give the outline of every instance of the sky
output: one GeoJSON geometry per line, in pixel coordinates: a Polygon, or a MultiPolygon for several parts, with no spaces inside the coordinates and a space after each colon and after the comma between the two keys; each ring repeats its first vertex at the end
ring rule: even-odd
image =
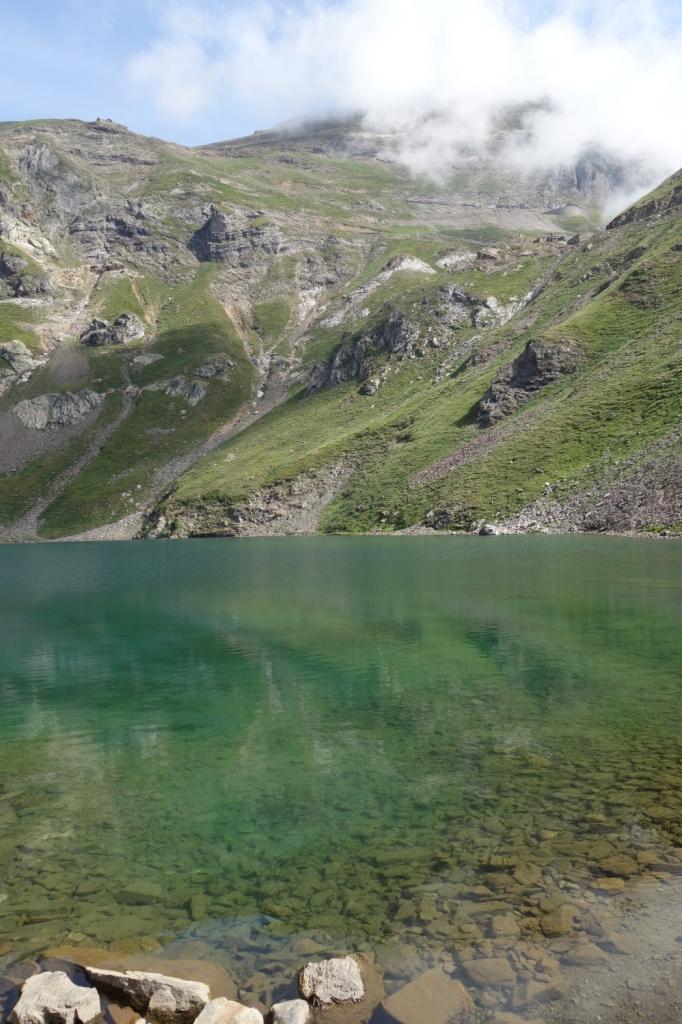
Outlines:
{"type": "Polygon", "coordinates": [[[461,140],[484,136],[493,115],[507,103],[538,103],[529,121],[537,142],[517,155],[528,163],[568,159],[593,142],[626,157],[645,157],[667,172],[682,164],[682,0],[290,0],[0,0],[0,121],[50,117],[109,117],[139,132],[191,145],[240,136],[299,116],[362,110],[372,128],[404,128],[411,140],[402,155],[417,171],[436,171],[447,164],[461,140]]]}

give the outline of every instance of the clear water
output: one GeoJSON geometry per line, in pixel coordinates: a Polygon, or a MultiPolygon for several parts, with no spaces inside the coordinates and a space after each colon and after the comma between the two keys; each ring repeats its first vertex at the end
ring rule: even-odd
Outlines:
{"type": "Polygon", "coordinates": [[[610,538],[332,538],[0,547],[0,947],[26,953],[65,943],[173,951],[189,940],[220,951],[239,977],[260,968],[290,971],[309,939],[330,952],[355,947],[398,951],[407,964],[459,949],[490,925],[470,902],[505,904],[532,931],[537,900],[566,884],[579,896],[601,873],[599,855],[651,851],[655,860],[682,845],[682,630],[682,545],[610,538]],[[512,877],[519,868],[543,873],[535,884],[512,877]]]}

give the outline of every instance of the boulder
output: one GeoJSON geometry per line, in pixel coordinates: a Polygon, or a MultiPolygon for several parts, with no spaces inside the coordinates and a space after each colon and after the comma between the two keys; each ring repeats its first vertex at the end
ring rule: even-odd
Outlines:
{"type": "Polygon", "coordinates": [[[213,357],[194,371],[194,376],[206,379],[224,374],[235,365],[233,361],[224,355],[218,355],[213,357]]]}
{"type": "Polygon", "coordinates": [[[305,1001],[301,999],[295,999],[281,1002],[273,1005],[270,1012],[270,1024],[307,1024],[311,1019],[311,1010],[309,1004],[305,1001]]]}
{"type": "Polygon", "coordinates": [[[210,1001],[210,990],[207,984],[166,976],[162,974],[138,971],[118,971],[87,966],[85,970],[92,983],[113,998],[130,1006],[156,1024],[191,1024],[210,1001]]]}
{"type": "Polygon", "coordinates": [[[341,958],[333,958],[329,960],[307,964],[299,974],[299,990],[304,999],[315,1005],[327,1006],[325,1005],[359,1002],[365,997],[365,988],[359,964],[353,956],[348,956],[341,958]]]}
{"type": "Polygon", "coordinates": [[[196,381],[187,381],[183,376],[179,376],[169,381],[165,387],[165,394],[171,397],[179,397],[184,399],[190,406],[194,406],[206,396],[206,389],[203,385],[196,381]]]}
{"type": "Polygon", "coordinates": [[[94,318],[87,329],[81,336],[81,341],[85,344],[92,347],[99,347],[123,344],[142,339],[145,333],[144,326],[139,318],[134,313],[124,312],[112,322],[99,318],[94,318]]]}
{"type": "Polygon", "coordinates": [[[36,369],[45,364],[45,359],[36,359],[32,356],[30,351],[24,343],[18,340],[14,340],[0,345],[0,358],[9,364],[11,370],[14,374],[21,375],[36,369]]]}
{"type": "Polygon", "coordinates": [[[101,1004],[97,989],[75,985],[64,972],[55,971],[37,974],[25,981],[18,1001],[9,1017],[10,1024],[86,1024],[97,1019],[101,1014],[101,1004]]]}
{"type": "Polygon", "coordinates": [[[18,403],[14,408],[14,412],[23,424],[29,429],[44,430],[49,428],[70,426],[88,415],[98,407],[104,399],[103,395],[87,389],[75,393],[67,392],[59,394],[51,393],[38,396],[18,403]]]}
{"type": "Polygon", "coordinates": [[[263,1024],[263,1016],[259,1010],[251,1007],[247,1007],[240,1003],[226,998],[220,997],[209,1002],[196,1019],[201,1024],[263,1024]]]}
{"type": "Polygon", "coordinates": [[[454,1018],[474,1011],[474,1003],[463,984],[447,976],[441,968],[435,968],[422,974],[386,1000],[381,1007],[388,1019],[395,1024],[445,1024],[454,1018]]]}

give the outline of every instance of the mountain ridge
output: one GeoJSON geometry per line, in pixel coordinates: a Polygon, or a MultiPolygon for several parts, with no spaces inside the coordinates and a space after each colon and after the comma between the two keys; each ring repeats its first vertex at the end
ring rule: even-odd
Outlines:
{"type": "Polygon", "coordinates": [[[529,176],[480,158],[464,160],[445,185],[411,175],[402,165],[343,148],[339,125],[299,134],[277,131],[192,149],[141,137],[114,123],[62,121],[0,124],[0,357],[0,521],[6,537],[233,535],[321,530],[475,529],[491,519],[503,529],[676,529],[681,517],[675,498],[679,393],[669,393],[680,369],[673,336],[679,322],[679,173],[599,230],[604,188],[620,188],[628,171],[586,154],[583,169],[529,176]],[[553,426],[572,386],[572,408],[581,410],[578,448],[527,470],[525,447],[543,422],[553,426]],[[639,511],[594,515],[605,499],[599,479],[619,481],[623,475],[639,484],[639,511]],[[86,407],[74,397],[89,389],[99,399],[83,416],[35,429],[15,409],[86,407]],[[124,314],[138,321],[128,341],[92,346],[84,340],[97,317],[108,326],[124,314]],[[605,425],[587,394],[601,373],[603,395],[619,396],[605,425]],[[647,395],[644,428],[633,438],[632,419],[645,415],[637,395],[647,395]]]}

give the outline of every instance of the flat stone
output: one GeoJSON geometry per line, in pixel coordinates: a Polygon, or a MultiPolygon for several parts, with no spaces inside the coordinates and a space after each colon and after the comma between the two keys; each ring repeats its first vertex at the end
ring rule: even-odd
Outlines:
{"type": "Polygon", "coordinates": [[[97,1019],[101,1014],[101,1002],[96,989],[77,985],[72,982],[64,972],[56,971],[34,975],[24,982],[19,1000],[12,1011],[9,1018],[10,1024],[86,1024],[97,1019]]]}
{"type": "Polygon", "coordinates": [[[195,1020],[202,1024],[263,1024],[263,1016],[257,1008],[247,1007],[240,1003],[223,997],[220,997],[209,1002],[195,1020]]]}
{"type": "Polygon", "coordinates": [[[623,892],[625,888],[625,883],[624,878],[608,876],[610,877],[596,878],[591,884],[591,888],[599,892],[610,894],[623,892]]]}
{"type": "Polygon", "coordinates": [[[554,1001],[564,995],[567,987],[563,978],[548,983],[531,980],[524,982],[516,988],[512,996],[512,1005],[514,1009],[519,1009],[534,1003],[544,1003],[554,1001]]]}
{"type": "Polygon", "coordinates": [[[157,902],[161,899],[163,892],[162,887],[157,883],[141,880],[123,887],[116,895],[118,902],[130,905],[144,905],[157,902]]]}
{"type": "Polygon", "coordinates": [[[391,1021],[399,1024],[446,1024],[455,1017],[474,1012],[474,1004],[468,992],[461,982],[453,980],[445,974],[441,968],[435,968],[424,973],[382,1003],[382,1009],[391,1021]]]}
{"type": "Polygon", "coordinates": [[[574,916],[574,910],[567,903],[544,915],[540,923],[543,933],[549,937],[557,937],[569,934],[573,930],[574,916]]]}
{"type": "Polygon", "coordinates": [[[625,855],[615,855],[604,859],[599,862],[601,868],[607,875],[611,875],[628,877],[638,873],[639,867],[636,861],[630,857],[625,855]]]}
{"type": "Polygon", "coordinates": [[[281,1002],[273,1005],[270,1012],[270,1024],[307,1024],[311,1019],[311,1010],[309,1004],[305,1001],[301,999],[295,999],[281,1002]]]}
{"type": "Polygon", "coordinates": [[[493,917],[490,924],[491,933],[494,938],[510,938],[518,937],[520,930],[519,925],[513,914],[500,914],[493,917]]]}
{"type": "Polygon", "coordinates": [[[593,943],[587,942],[579,945],[566,953],[563,958],[565,962],[571,965],[589,965],[604,962],[608,960],[608,956],[600,947],[593,943]]]}
{"type": "Polygon", "coordinates": [[[462,967],[470,981],[479,986],[501,988],[512,986],[516,983],[516,975],[507,959],[503,957],[491,957],[483,959],[464,961],[462,967]]]}
{"type": "Polygon", "coordinates": [[[138,971],[116,971],[87,966],[84,970],[95,985],[114,998],[125,1003],[158,1024],[191,1024],[210,1000],[210,990],[207,984],[172,977],[161,974],[138,971]]]}
{"type": "Polygon", "coordinates": [[[354,957],[349,956],[341,958],[334,958],[324,961],[307,964],[299,974],[299,991],[306,1001],[321,1005],[341,1004],[363,1001],[365,990],[359,965],[354,957]]]}

